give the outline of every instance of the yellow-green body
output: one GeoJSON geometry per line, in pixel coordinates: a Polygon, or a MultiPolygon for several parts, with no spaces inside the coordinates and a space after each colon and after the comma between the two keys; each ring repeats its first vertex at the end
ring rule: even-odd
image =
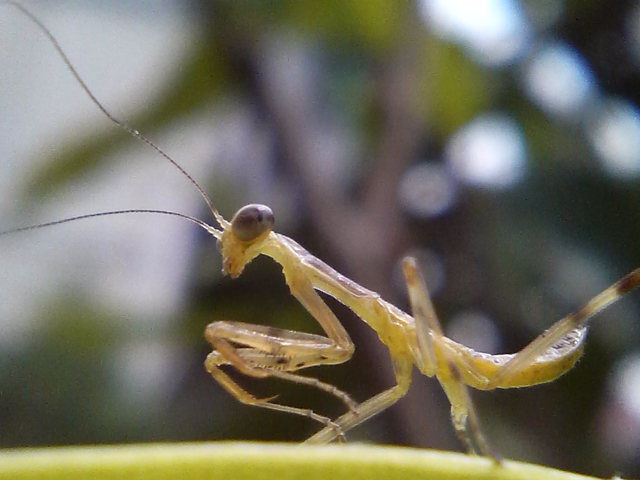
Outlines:
{"type": "Polygon", "coordinates": [[[344,432],[388,407],[404,395],[410,386],[414,365],[422,374],[438,378],[451,403],[453,424],[458,434],[468,447],[499,460],[482,435],[467,387],[483,390],[529,386],[552,381],[572,368],[582,354],[587,331],[586,320],[640,283],[640,274],[637,270],[595,298],[583,309],[564,318],[518,353],[494,355],[475,351],[444,336],[425,285],[413,259],[405,258],[403,265],[414,315],[409,315],[341,274],[308,252],[292,239],[272,231],[272,213],[267,226],[245,230],[250,223],[245,214],[255,208],[268,207],[251,205],[239,211],[231,222],[221,223],[223,230],[218,232],[225,272],[236,278],[251,260],[260,254],[268,256],[281,265],[290,291],[316,319],[325,331],[326,337],[234,322],[215,322],[208,327],[206,336],[215,349],[206,362],[207,368],[218,381],[243,402],[310,417],[325,424],[324,428],[309,439],[307,443],[324,443],[343,436],[344,432]],[[322,300],[317,291],[330,295],[351,309],[376,332],[388,349],[393,363],[397,385],[358,405],[346,394],[327,384],[295,373],[300,369],[315,365],[343,363],[351,356],[354,346],[340,322],[322,300]],[[307,410],[271,403],[271,399],[259,400],[242,389],[218,368],[225,364],[231,364],[244,373],[254,376],[274,376],[318,387],[340,398],[350,410],[334,421],[307,410]],[[233,231],[238,218],[242,218],[241,235],[233,231]]]}

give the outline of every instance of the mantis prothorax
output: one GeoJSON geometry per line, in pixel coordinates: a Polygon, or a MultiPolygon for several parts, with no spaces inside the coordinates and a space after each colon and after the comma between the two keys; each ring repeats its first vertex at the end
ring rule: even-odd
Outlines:
{"type": "Polygon", "coordinates": [[[413,258],[407,256],[402,262],[413,315],[409,315],[336,271],[289,238],[273,231],[275,215],[266,205],[252,204],[241,208],[229,223],[214,207],[212,201],[196,181],[173,159],[149,140],[111,115],[89,90],[50,31],[29,11],[17,2],[3,0],[0,4],[14,6],[35,23],[49,39],[81,86],[101,111],[113,122],[150,146],[180,171],[197,189],[207,203],[217,222],[217,228],[191,216],[171,211],[134,209],[89,214],[9,231],[3,234],[40,228],[93,217],[131,213],[147,213],[177,216],[193,222],[217,238],[223,261],[223,271],[234,278],[241,275],[246,265],[259,255],[266,255],[279,263],[291,293],[320,324],[326,336],[230,321],[220,321],[209,324],[204,335],[214,349],[205,360],[206,369],[226,390],[243,403],[308,417],[323,424],[323,428],[305,442],[318,444],[344,438],[345,432],[388,408],[405,395],[411,384],[414,366],[426,376],[438,378],[451,404],[452,422],[457,433],[469,450],[501,460],[484,438],[467,387],[483,390],[529,386],[552,381],[572,368],[582,353],[588,319],[640,285],[640,269],[636,269],[588,302],[584,307],[560,320],[518,353],[499,355],[480,353],[450,339],[444,335],[423,279],[413,258]],[[340,321],[317,292],[327,293],[351,309],[378,334],[381,341],[388,347],[393,363],[396,385],[359,404],[346,393],[331,385],[297,372],[311,366],[339,364],[348,361],[354,352],[354,345],[340,321]],[[274,377],[317,388],[336,397],[346,405],[348,411],[334,421],[307,409],[274,403],[274,398],[258,399],[239,385],[221,367],[228,364],[243,374],[257,378],[274,377]]]}

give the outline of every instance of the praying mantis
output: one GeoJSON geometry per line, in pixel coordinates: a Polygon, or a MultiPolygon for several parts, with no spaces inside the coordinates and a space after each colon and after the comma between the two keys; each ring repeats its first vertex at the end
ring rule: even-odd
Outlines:
{"type": "Polygon", "coordinates": [[[348,279],[314,256],[293,240],[274,231],[274,215],[269,207],[253,203],[242,208],[228,221],[218,212],[209,196],[184,168],[148,139],[113,117],[95,97],[76,71],[53,35],[33,14],[17,2],[0,2],[13,6],[32,20],[51,41],[69,69],[96,106],[114,123],[151,147],[194,185],[211,210],[217,225],[213,226],[191,216],[166,210],[134,209],[88,214],[6,232],[12,233],[102,216],[125,214],[153,214],[180,217],[196,224],[217,239],[223,262],[223,272],[236,279],[252,260],[261,255],[270,257],[279,264],[291,293],[322,327],[325,336],[231,321],[215,321],[206,328],[205,337],[214,349],[205,359],[205,368],[220,385],[242,403],[310,418],[323,426],[305,442],[315,444],[344,440],[348,431],[393,405],[406,394],[411,384],[414,367],[427,377],[437,377],[451,404],[451,413],[454,429],[469,450],[490,457],[497,463],[501,461],[484,436],[469,393],[469,387],[482,390],[528,386],[552,381],[572,368],[581,355],[586,336],[586,323],[597,313],[640,285],[640,269],[635,270],[594,298],[578,311],[562,319],[516,354],[493,355],[477,352],[445,336],[415,259],[406,256],[402,264],[410,300],[412,314],[405,313],[373,292],[348,279]],[[301,374],[301,370],[314,366],[339,364],[349,360],[355,347],[340,321],[317,292],[324,292],[350,308],[377,333],[390,352],[396,381],[394,386],[360,403],[335,386],[301,374]],[[242,374],[258,378],[272,377],[312,387],[334,396],[345,405],[347,412],[334,420],[310,410],[277,403],[274,398],[257,398],[242,387],[223,370],[223,366],[230,366],[242,374]]]}

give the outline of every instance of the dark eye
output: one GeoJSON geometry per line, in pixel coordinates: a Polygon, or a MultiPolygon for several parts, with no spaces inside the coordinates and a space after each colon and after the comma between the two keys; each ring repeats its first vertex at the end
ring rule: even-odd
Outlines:
{"type": "Polygon", "coordinates": [[[272,210],[267,206],[259,204],[251,204],[241,208],[233,217],[231,221],[231,227],[234,234],[239,240],[245,242],[252,241],[273,228],[275,220],[272,210]]]}

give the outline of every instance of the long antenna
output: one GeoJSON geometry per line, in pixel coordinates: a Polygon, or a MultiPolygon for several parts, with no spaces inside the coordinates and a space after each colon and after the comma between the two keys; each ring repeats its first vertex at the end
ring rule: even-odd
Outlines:
{"type": "MultiPolygon", "coordinates": [[[[50,41],[76,80],[91,100],[109,120],[126,131],[135,138],[147,144],[168,161],[176,168],[194,185],[206,202],[216,220],[223,229],[228,227],[229,223],[222,217],[214,206],[210,198],[203,189],[186,170],[159,147],[136,130],[114,117],[102,104],[94,95],[81,77],[52,33],[33,13],[21,4],[17,2],[9,0],[2,0],[0,4],[7,4],[15,7],[31,20],[45,35],[50,41]]],[[[128,211],[122,211],[119,213],[149,213],[154,212],[159,213],[170,214],[169,212],[163,211],[139,210],[132,210],[128,211]]],[[[115,211],[98,214],[76,217],[76,219],[118,213],[115,211]]],[[[194,219],[184,215],[178,214],[174,215],[193,220],[194,219]]],[[[60,221],[42,225],[43,226],[60,223],[64,223],[65,221],[60,221]]],[[[29,229],[28,227],[14,231],[29,229]]],[[[67,219],[66,221],[70,221],[73,219],[67,219]]]]}
{"type": "Polygon", "coordinates": [[[102,212],[81,215],[50,222],[29,226],[17,228],[12,230],[0,231],[0,236],[10,234],[43,228],[85,219],[114,215],[127,214],[158,214],[178,217],[185,219],[194,223],[201,227],[216,238],[220,238],[221,232],[215,228],[196,218],[188,215],[176,212],[156,209],[129,209],[125,210],[117,210],[102,212]]]}

